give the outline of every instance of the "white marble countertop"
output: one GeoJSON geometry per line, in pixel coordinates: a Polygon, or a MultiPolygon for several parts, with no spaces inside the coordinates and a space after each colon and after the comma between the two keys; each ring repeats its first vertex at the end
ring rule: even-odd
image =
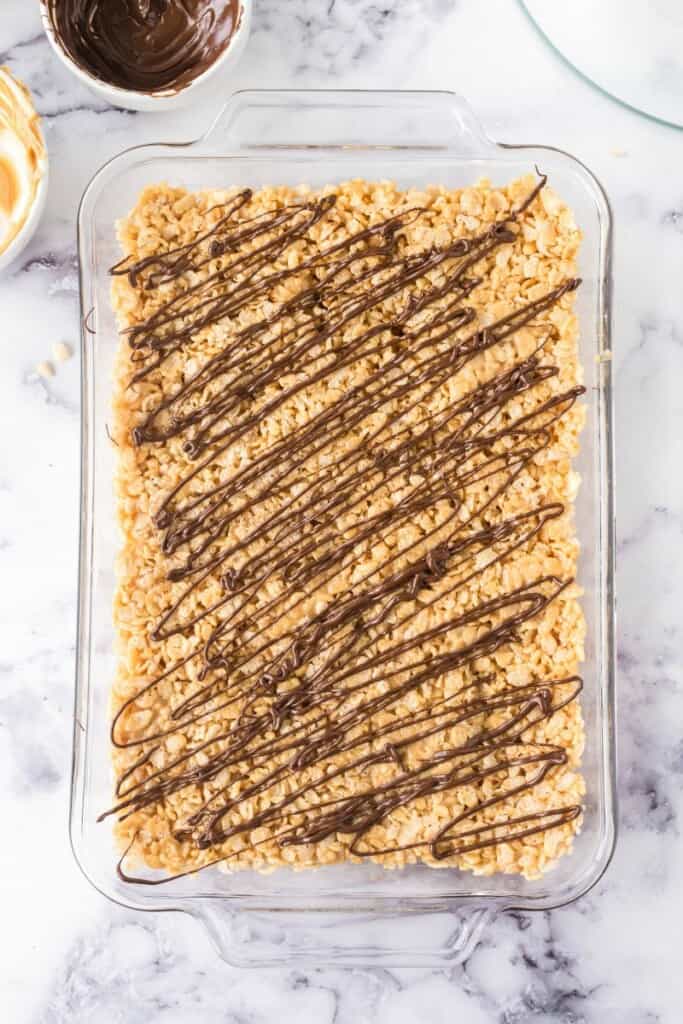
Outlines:
{"type": "Polygon", "coordinates": [[[683,308],[680,301],[683,260],[683,134],[640,118],[594,91],[551,54],[513,0],[384,0],[256,0],[253,35],[233,86],[446,88],[467,96],[491,134],[504,141],[553,143],[578,155],[605,182],[616,218],[614,361],[617,408],[620,798],[621,834],[614,862],[599,886],[573,906],[555,912],[499,918],[464,965],[449,971],[304,969],[240,970],[220,962],[199,925],[182,914],[142,915],[111,905],[84,880],[72,857],[67,835],[76,595],[78,487],[79,369],[77,354],[47,383],[33,376],[34,367],[60,339],[78,345],[77,273],[74,220],[80,193],[95,169],[114,153],[140,141],[191,138],[220,104],[189,114],[135,115],[110,108],[91,95],[56,62],[41,31],[36,0],[4,0],[0,17],[0,57],[34,89],[52,160],[47,214],[28,249],[0,280],[0,422],[0,801],[4,825],[0,847],[0,1016],[8,1024],[67,1022],[74,1024],[301,1021],[310,1024],[374,1021],[485,1024],[680,1024],[683,993],[681,964],[683,765],[683,696],[680,609],[683,605],[683,390],[683,308]]]}

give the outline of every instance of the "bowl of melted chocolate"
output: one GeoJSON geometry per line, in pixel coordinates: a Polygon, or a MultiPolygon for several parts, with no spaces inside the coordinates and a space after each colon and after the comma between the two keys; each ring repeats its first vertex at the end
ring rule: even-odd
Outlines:
{"type": "Polygon", "coordinates": [[[221,70],[234,65],[241,54],[248,35],[252,0],[40,0],[43,23],[52,46],[62,61],[95,91],[116,105],[137,109],[162,109],[187,104],[198,88],[221,70]]]}

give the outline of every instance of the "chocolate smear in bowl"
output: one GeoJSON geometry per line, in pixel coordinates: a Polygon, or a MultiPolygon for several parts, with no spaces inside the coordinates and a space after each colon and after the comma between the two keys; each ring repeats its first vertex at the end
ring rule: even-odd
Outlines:
{"type": "Polygon", "coordinates": [[[239,23],[241,12],[241,0],[47,0],[47,9],[56,38],[64,50],[79,67],[102,81],[127,90],[152,93],[181,90],[209,68],[226,49],[239,23]]]}

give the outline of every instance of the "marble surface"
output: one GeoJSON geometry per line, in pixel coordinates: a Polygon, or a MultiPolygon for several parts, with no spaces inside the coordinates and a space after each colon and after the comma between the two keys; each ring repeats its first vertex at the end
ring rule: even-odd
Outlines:
{"type": "Polygon", "coordinates": [[[57,340],[78,344],[77,275],[74,220],[80,193],[95,169],[116,152],[139,141],[191,138],[222,101],[190,114],[136,115],[110,108],[95,98],[56,62],[41,32],[36,0],[3,0],[0,16],[0,63],[7,63],[34,89],[52,160],[47,214],[29,248],[0,280],[0,437],[0,803],[4,825],[0,845],[0,1003],[6,1024],[30,1022],[259,1024],[274,1020],[321,1024],[374,1021],[485,1024],[679,1024],[683,991],[681,960],[683,768],[683,696],[680,609],[683,605],[683,390],[683,313],[680,282],[683,269],[683,134],[640,118],[592,90],[550,53],[513,0],[383,0],[255,0],[253,39],[231,85],[244,86],[316,86],[456,89],[468,98],[492,135],[506,141],[550,143],[574,152],[595,171],[608,189],[616,217],[614,360],[617,406],[620,798],[621,836],[613,865],[597,888],[572,907],[537,915],[518,914],[497,920],[464,965],[449,971],[283,968],[255,972],[229,967],[217,958],[199,924],[181,914],[141,915],[110,904],[83,879],[70,853],[66,823],[70,766],[77,562],[79,370],[77,354],[47,384],[33,373],[57,340]]]}

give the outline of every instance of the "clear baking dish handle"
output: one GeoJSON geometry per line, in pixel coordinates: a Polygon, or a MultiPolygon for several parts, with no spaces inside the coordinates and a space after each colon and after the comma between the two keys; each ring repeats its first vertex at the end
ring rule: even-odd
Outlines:
{"type": "Polygon", "coordinates": [[[231,910],[224,900],[209,900],[196,913],[205,925],[220,956],[234,966],[272,966],[297,962],[316,965],[411,967],[453,967],[465,961],[478,943],[484,929],[494,916],[494,911],[483,907],[457,907],[448,910],[408,911],[404,908],[396,911],[274,911],[231,910]]]}
{"type": "Polygon", "coordinates": [[[250,152],[286,147],[289,154],[294,150],[353,150],[357,148],[414,151],[450,151],[462,158],[485,156],[497,151],[497,146],[488,136],[466,101],[455,93],[435,91],[411,92],[351,91],[245,90],[232,96],[220,112],[202,141],[213,149],[250,152]]]}

